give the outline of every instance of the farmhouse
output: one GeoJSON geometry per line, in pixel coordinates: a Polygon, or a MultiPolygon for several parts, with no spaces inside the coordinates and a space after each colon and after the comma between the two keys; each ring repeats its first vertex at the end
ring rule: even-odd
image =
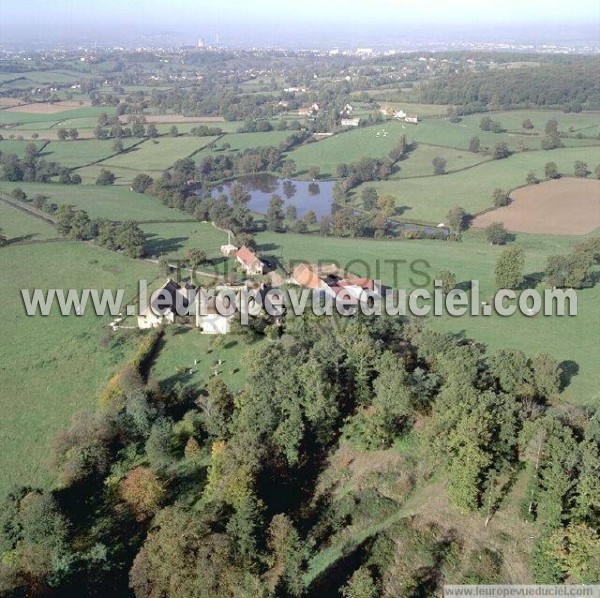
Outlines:
{"type": "Polygon", "coordinates": [[[220,253],[225,257],[230,257],[235,254],[238,250],[238,247],[237,247],[229,242],[226,244],[221,246],[220,249],[220,253]]]}
{"type": "Polygon", "coordinates": [[[348,102],[340,112],[341,117],[349,117],[354,110],[354,107],[350,104],[348,102]]]}
{"type": "Polygon", "coordinates": [[[342,118],[341,121],[341,126],[356,127],[358,127],[360,123],[360,118],[342,118]]]}
{"type": "Polygon", "coordinates": [[[152,294],[150,303],[146,309],[146,313],[137,316],[137,321],[139,329],[147,329],[157,327],[166,323],[174,323],[177,313],[181,313],[189,309],[190,303],[190,297],[192,289],[189,285],[182,287],[175,281],[169,278],[162,287],[152,294]]]}
{"type": "Polygon", "coordinates": [[[399,120],[404,120],[407,116],[407,115],[404,111],[400,109],[400,110],[394,112],[394,118],[398,119],[399,120]]]}
{"type": "Polygon", "coordinates": [[[248,248],[244,244],[236,253],[236,261],[247,274],[252,275],[262,275],[264,272],[264,263],[248,248]]]}
{"type": "Polygon", "coordinates": [[[405,118],[405,122],[415,124],[419,123],[418,122],[418,116],[416,115],[407,115],[405,118]]]}
{"type": "Polygon", "coordinates": [[[312,289],[326,289],[327,287],[326,283],[317,275],[309,265],[305,264],[300,264],[294,268],[292,274],[292,281],[297,285],[312,289]]]}

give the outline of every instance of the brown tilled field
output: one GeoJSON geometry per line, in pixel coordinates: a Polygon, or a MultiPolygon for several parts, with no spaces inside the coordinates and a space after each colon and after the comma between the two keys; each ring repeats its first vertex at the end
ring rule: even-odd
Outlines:
{"type": "MultiPolygon", "coordinates": [[[[216,116],[190,116],[188,117],[180,115],[144,115],[146,123],[164,124],[193,123],[216,123],[225,121],[224,117],[216,116]]],[[[121,122],[126,123],[129,118],[125,115],[120,117],[121,122]]]]}
{"type": "Polygon", "coordinates": [[[53,114],[63,112],[71,109],[84,107],[88,107],[92,104],[88,101],[64,100],[52,104],[48,103],[32,103],[13,106],[6,109],[7,112],[11,112],[35,114],[53,114]]]}
{"type": "Polygon", "coordinates": [[[546,234],[564,234],[581,235],[590,233],[600,227],[600,180],[567,177],[522,188],[511,193],[512,202],[509,206],[488,212],[475,218],[473,225],[477,228],[485,228],[493,222],[502,222],[508,230],[515,232],[546,234]]]}
{"type": "Polygon", "coordinates": [[[7,97],[3,97],[1,98],[0,99],[0,107],[12,107],[20,105],[24,103],[26,103],[17,98],[7,97]]]}

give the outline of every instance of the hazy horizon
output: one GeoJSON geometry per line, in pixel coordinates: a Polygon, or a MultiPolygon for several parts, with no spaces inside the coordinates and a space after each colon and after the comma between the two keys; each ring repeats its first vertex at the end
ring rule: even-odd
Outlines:
{"type": "Polygon", "coordinates": [[[24,0],[18,3],[4,3],[0,8],[0,40],[4,43],[38,43],[45,40],[68,43],[85,40],[106,43],[136,39],[162,39],[192,44],[201,37],[214,44],[217,33],[222,44],[237,47],[245,45],[304,47],[366,43],[374,46],[419,39],[464,39],[471,41],[512,39],[522,42],[548,42],[557,41],[600,42],[600,2],[585,0],[574,0],[569,3],[507,0],[500,4],[488,1],[458,0],[451,4],[428,0],[407,7],[396,0],[374,0],[368,3],[336,0],[326,3],[310,0],[283,3],[272,0],[260,0],[251,4],[237,0],[218,5],[204,1],[177,0],[170,2],[159,0],[145,2],[134,0],[126,4],[113,0],[93,5],[77,0],[58,0],[50,6],[41,0],[24,0]]]}

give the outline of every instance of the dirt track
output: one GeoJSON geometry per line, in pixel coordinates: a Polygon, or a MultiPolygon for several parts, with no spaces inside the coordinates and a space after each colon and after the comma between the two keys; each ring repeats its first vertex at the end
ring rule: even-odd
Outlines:
{"type": "Polygon", "coordinates": [[[509,206],[488,212],[477,217],[472,224],[477,228],[484,228],[493,222],[502,222],[508,230],[515,232],[546,234],[564,234],[581,235],[590,233],[600,227],[600,180],[564,177],[560,179],[526,187],[511,193],[512,202],[509,206]]]}

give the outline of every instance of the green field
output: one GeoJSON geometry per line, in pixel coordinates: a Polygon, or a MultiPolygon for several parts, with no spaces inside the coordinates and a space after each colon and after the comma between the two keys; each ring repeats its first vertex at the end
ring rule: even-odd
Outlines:
{"type": "Polygon", "coordinates": [[[377,125],[352,130],[312,143],[304,145],[290,152],[287,157],[296,162],[298,175],[306,174],[307,169],[311,166],[320,166],[321,176],[330,177],[335,176],[337,165],[341,163],[351,163],[366,157],[371,158],[384,158],[396,144],[402,134],[406,132],[409,142],[412,138],[412,129],[398,122],[388,122],[377,125]]]}
{"type": "Polygon", "coordinates": [[[392,177],[393,179],[402,178],[421,177],[433,175],[434,171],[432,162],[435,157],[443,157],[446,161],[446,172],[449,173],[472,167],[489,159],[482,155],[448,148],[442,148],[423,144],[419,144],[416,148],[409,153],[405,158],[396,164],[398,170],[392,177]]]}
{"type": "MultiPolygon", "coordinates": [[[[593,170],[600,161],[600,146],[591,148],[566,148],[549,151],[521,152],[503,160],[490,161],[472,169],[440,176],[415,179],[393,179],[364,185],[375,187],[380,194],[389,194],[395,197],[404,218],[435,223],[443,222],[449,210],[456,205],[462,206],[468,213],[475,213],[492,206],[492,192],[497,188],[509,190],[517,186],[524,185],[528,172],[534,171],[539,178],[543,178],[545,164],[551,161],[555,162],[562,173],[573,174],[573,163],[577,160],[583,160],[593,170]]],[[[362,188],[358,187],[354,195],[357,202],[362,188]]],[[[410,162],[410,156],[406,163],[410,162]]]]}
{"type": "MultiPolygon", "coordinates": [[[[60,141],[52,141],[44,147],[42,155],[46,160],[58,162],[62,166],[70,168],[83,166],[115,155],[115,152],[113,148],[114,140],[87,140],[83,139],[74,141],[70,140],[60,141]]],[[[127,149],[140,142],[140,139],[130,138],[121,140],[125,151],[123,155],[127,154],[127,149]]]]}
{"type": "Polygon", "coordinates": [[[198,222],[186,222],[184,223],[171,223],[149,224],[142,225],[143,231],[148,235],[147,246],[149,255],[165,255],[172,258],[182,258],[188,249],[203,249],[210,259],[220,260],[220,246],[227,243],[227,235],[210,224],[198,222]]]}
{"type": "MultiPolygon", "coordinates": [[[[426,277],[410,270],[413,260],[425,260],[414,265],[414,270],[423,271],[431,278],[443,268],[455,272],[458,281],[480,280],[482,298],[488,299],[494,291],[494,265],[503,248],[487,244],[478,233],[471,234],[461,243],[437,241],[383,241],[329,238],[289,234],[262,233],[257,236],[257,241],[267,248],[260,253],[266,257],[284,255],[286,261],[334,262],[359,276],[366,276],[400,288],[431,287],[426,277]]],[[[580,369],[563,394],[565,400],[583,405],[596,397],[600,386],[600,371],[596,365],[597,333],[600,328],[600,314],[597,309],[599,287],[578,292],[579,315],[574,318],[553,318],[517,316],[502,318],[498,316],[474,318],[431,317],[432,324],[440,329],[462,332],[486,343],[491,350],[509,347],[520,349],[530,354],[546,351],[562,361],[574,360],[580,369]]],[[[518,235],[517,242],[526,249],[526,272],[533,273],[542,270],[548,255],[566,252],[573,243],[581,241],[580,237],[569,237],[518,235]]]]}
{"type": "Polygon", "coordinates": [[[55,238],[59,236],[55,228],[50,224],[35,218],[1,201],[0,202],[0,228],[2,228],[9,242],[36,240],[55,238]]]}
{"type": "MultiPolygon", "coordinates": [[[[25,154],[25,150],[27,146],[31,143],[31,141],[19,140],[15,140],[5,139],[0,141],[0,153],[15,154],[20,158],[23,158],[25,154]]],[[[40,141],[33,144],[39,149],[45,146],[46,142],[40,141]]]]}
{"type": "Polygon", "coordinates": [[[88,212],[91,217],[106,218],[114,220],[184,220],[190,218],[186,214],[166,207],[157,199],[150,196],[135,193],[124,187],[113,187],[90,185],[69,185],[30,183],[10,183],[3,180],[0,186],[0,192],[9,193],[16,187],[21,187],[30,198],[38,193],[49,196],[51,202],[58,204],[71,204],[88,212]]]}
{"type": "MultiPolygon", "coordinates": [[[[468,149],[471,138],[478,137],[483,148],[492,149],[497,142],[505,141],[513,151],[519,151],[523,149],[541,149],[541,141],[544,136],[544,126],[547,121],[554,118],[559,122],[559,131],[567,133],[571,127],[585,134],[585,127],[597,125],[600,118],[597,114],[566,114],[561,112],[513,111],[472,115],[465,117],[458,123],[453,123],[446,119],[426,119],[406,130],[409,140],[431,144],[464,149],[468,149]],[[501,123],[506,132],[494,133],[481,130],[479,125],[483,116],[490,116],[493,120],[501,123]],[[527,134],[521,124],[525,118],[529,118],[536,127],[527,134]]],[[[565,139],[563,143],[573,145],[589,144],[591,140],[565,139]]],[[[600,144],[600,140],[596,140],[596,144],[600,144]]]]}
{"type": "Polygon", "coordinates": [[[230,151],[243,151],[250,148],[277,146],[288,138],[293,133],[290,131],[268,131],[270,132],[247,133],[231,133],[226,135],[216,146],[220,146],[224,143],[228,143],[231,147],[230,151]]]}
{"type": "Polygon", "coordinates": [[[245,384],[246,370],[242,357],[253,345],[248,345],[243,338],[232,336],[225,337],[200,334],[197,329],[189,329],[175,333],[169,332],[165,339],[165,343],[154,364],[151,373],[154,378],[167,388],[178,382],[188,384],[203,386],[215,372],[220,374],[231,390],[237,390],[245,384]],[[222,362],[219,366],[218,360],[222,362]]]}
{"type": "Polygon", "coordinates": [[[104,106],[100,107],[67,108],[63,111],[56,113],[49,114],[22,112],[9,112],[6,110],[0,110],[0,124],[29,123],[45,122],[49,121],[54,122],[85,117],[87,118],[96,117],[102,113],[106,113],[109,115],[114,114],[115,109],[109,107],[104,106]]]}
{"type": "MultiPolygon", "coordinates": [[[[106,169],[115,175],[115,187],[124,187],[128,189],[136,175],[143,171],[117,167],[103,163],[98,163],[83,167],[76,171],[82,178],[84,185],[94,185],[102,170],[106,169]]],[[[165,170],[144,170],[143,172],[154,178],[159,178],[165,170]]]]}
{"type": "Polygon", "coordinates": [[[176,160],[185,158],[195,153],[216,139],[216,137],[163,137],[156,139],[149,139],[130,151],[111,158],[101,164],[106,167],[112,166],[131,169],[143,172],[164,170],[169,168],[176,160]]]}
{"type": "Polygon", "coordinates": [[[139,278],[153,278],[156,274],[156,266],[130,260],[119,254],[81,243],[65,242],[7,247],[0,249],[0,274],[4,282],[0,288],[0,295],[3,306],[3,342],[0,348],[0,407],[2,411],[0,426],[0,492],[5,492],[15,483],[47,486],[51,480],[47,467],[49,442],[57,431],[66,425],[72,414],[85,409],[94,410],[95,396],[106,383],[111,375],[133,350],[134,342],[102,341],[107,336],[109,316],[98,318],[89,310],[82,316],[64,317],[57,313],[44,317],[29,317],[25,314],[19,289],[76,288],[125,288],[125,298],[132,298],[139,278]]]}

